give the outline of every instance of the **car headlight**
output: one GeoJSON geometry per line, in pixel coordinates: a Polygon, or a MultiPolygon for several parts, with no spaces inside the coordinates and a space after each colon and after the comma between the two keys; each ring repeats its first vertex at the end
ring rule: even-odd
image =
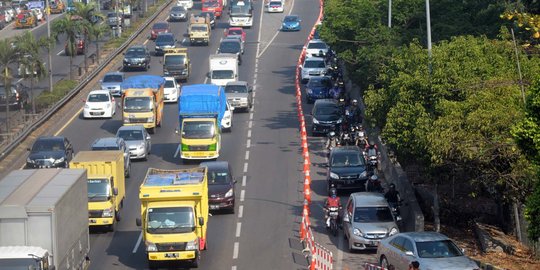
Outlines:
{"type": "Polygon", "coordinates": [[[106,106],[106,108],[110,108],[111,106],[111,104],[109,102],[106,106]]]}
{"type": "Polygon", "coordinates": [[[149,252],[155,252],[157,251],[157,247],[154,243],[146,241],[145,243],[146,245],[146,251],[149,252]]]}
{"type": "Polygon", "coordinates": [[[223,120],[230,120],[231,116],[229,115],[227,115],[223,117],[223,120]]]}
{"type": "Polygon", "coordinates": [[[224,197],[226,198],[234,196],[233,195],[233,189],[232,188],[228,190],[224,197]]]}
{"type": "Polygon", "coordinates": [[[391,236],[397,234],[399,232],[398,229],[394,227],[395,228],[392,228],[389,232],[389,236],[391,236]]]}
{"type": "Polygon", "coordinates": [[[313,120],[313,124],[319,124],[319,122],[316,118],[312,118],[313,120]]]}
{"type": "Polygon", "coordinates": [[[353,234],[357,236],[363,237],[363,234],[359,229],[355,228],[353,230],[353,234]]]}
{"type": "Polygon", "coordinates": [[[88,104],[85,104],[84,107],[85,109],[89,109],[90,108],[88,104]]]}
{"type": "Polygon", "coordinates": [[[333,172],[330,172],[330,178],[335,179],[339,179],[340,178],[339,175],[333,172]]]}
{"type": "Polygon", "coordinates": [[[301,72],[302,74],[306,74],[306,75],[310,72],[308,70],[302,69],[301,72]]]}
{"type": "Polygon", "coordinates": [[[125,123],[130,123],[129,118],[124,118],[123,121],[125,123]]]}
{"type": "Polygon", "coordinates": [[[56,164],[61,163],[65,161],[65,157],[60,157],[62,158],[57,159],[52,163],[56,164]]]}
{"type": "Polygon", "coordinates": [[[185,249],[186,251],[191,250],[198,250],[198,241],[196,238],[195,240],[187,242],[186,248],[185,249]]]}
{"type": "Polygon", "coordinates": [[[161,48],[158,46],[156,46],[155,49],[158,50],[161,48]]]}
{"type": "Polygon", "coordinates": [[[306,92],[311,95],[313,92],[313,90],[309,88],[308,89],[307,87],[306,92]]]}
{"type": "Polygon", "coordinates": [[[104,209],[102,213],[102,217],[106,218],[108,217],[112,217],[114,213],[114,209],[111,207],[112,208],[104,209]]]}
{"type": "Polygon", "coordinates": [[[363,171],[360,175],[361,178],[366,177],[367,177],[367,171],[363,171]]]}

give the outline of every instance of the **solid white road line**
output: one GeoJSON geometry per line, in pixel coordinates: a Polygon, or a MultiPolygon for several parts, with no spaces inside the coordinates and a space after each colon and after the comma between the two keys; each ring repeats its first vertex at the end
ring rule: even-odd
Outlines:
{"type": "Polygon", "coordinates": [[[62,50],[55,55],[59,56],[61,54],[63,54],[64,50],[62,50]]]}
{"type": "Polygon", "coordinates": [[[142,240],[142,230],[139,235],[138,239],[132,251],[132,253],[136,253],[138,249],[140,244],[141,244],[142,240]]]}
{"type": "Polygon", "coordinates": [[[241,224],[242,226],[241,222],[238,222],[236,228],[236,236],[237,238],[240,237],[241,233],[241,224]]]}
{"type": "Polygon", "coordinates": [[[238,258],[239,248],[239,243],[237,242],[234,243],[233,255],[233,259],[237,259],[238,258]]]}
{"type": "Polygon", "coordinates": [[[241,202],[243,202],[245,198],[245,190],[241,190],[240,199],[241,202]]]}
{"type": "Polygon", "coordinates": [[[181,147],[180,143],[177,148],[173,157],[176,158],[178,155],[180,151],[181,147]]]}
{"type": "MultiPolygon", "coordinates": [[[[256,58],[260,58],[271,44],[272,44],[274,40],[280,32],[279,28],[271,39],[269,43],[263,49],[260,54],[257,54],[256,58]]],[[[293,0],[291,6],[287,15],[289,15],[291,14],[294,7],[294,0],[293,0]]],[[[262,19],[262,16],[261,17],[262,19]]]]}
{"type": "Polygon", "coordinates": [[[78,115],[82,112],[83,108],[81,108],[64,124],[54,135],[54,136],[58,136],[78,115]]]}
{"type": "Polygon", "coordinates": [[[243,205],[240,205],[238,209],[238,217],[239,219],[243,217],[243,205]]]}
{"type": "Polygon", "coordinates": [[[146,39],[143,43],[143,45],[146,45],[149,41],[149,39],[146,39]]]}

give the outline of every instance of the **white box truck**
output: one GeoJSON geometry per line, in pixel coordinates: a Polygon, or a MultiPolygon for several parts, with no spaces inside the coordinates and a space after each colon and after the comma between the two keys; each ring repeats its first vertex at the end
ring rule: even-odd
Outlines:
{"type": "Polygon", "coordinates": [[[87,174],[85,169],[41,169],[37,170],[21,170],[13,171],[0,181],[0,270],[85,270],[89,263],[88,253],[90,248],[89,237],[87,187],[87,174]]]}
{"type": "Polygon", "coordinates": [[[229,81],[238,81],[238,57],[236,54],[226,53],[220,54],[214,54],[209,56],[209,65],[210,69],[209,76],[211,83],[220,86],[225,86],[229,81]]]}

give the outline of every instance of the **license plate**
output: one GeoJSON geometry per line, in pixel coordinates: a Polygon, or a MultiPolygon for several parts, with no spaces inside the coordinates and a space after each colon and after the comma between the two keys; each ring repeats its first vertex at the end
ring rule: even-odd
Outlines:
{"type": "Polygon", "coordinates": [[[219,205],[210,205],[210,209],[213,210],[219,209],[219,205]]]}
{"type": "Polygon", "coordinates": [[[90,219],[90,223],[94,223],[93,224],[98,222],[94,219],[90,219]]]}
{"type": "Polygon", "coordinates": [[[165,257],[168,258],[175,258],[179,257],[179,254],[177,253],[165,253],[165,257]]]}
{"type": "Polygon", "coordinates": [[[379,243],[379,241],[370,241],[370,245],[375,246],[377,246],[379,243]]]}

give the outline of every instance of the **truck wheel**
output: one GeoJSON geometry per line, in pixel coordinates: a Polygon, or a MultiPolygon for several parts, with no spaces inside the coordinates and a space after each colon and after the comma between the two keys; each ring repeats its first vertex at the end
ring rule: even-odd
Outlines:
{"type": "Polygon", "coordinates": [[[121,217],[119,212],[117,211],[115,211],[115,219],[117,222],[121,221],[121,217]]]}
{"type": "Polygon", "coordinates": [[[108,226],[108,231],[110,232],[114,232],[115,230],[116,224],[117,223],[113,221],[113,223],[109,225],[108,226]]]}
{"type": "Polygon", "coordinates": [[[148,267],[151,269],[157,269],[159,265],[158,266],[158,262],[152,261],[149,260],[148,263],[148,267]]]}
{"type": "Polygon", "coordinates": [[[199,254],[196,254],[196,258],[191,261],[191,267],[194,268],[198,268],[199,264],[200,256],[199,254]]]}
{"type": "Polygon", "coordinates": [[[125,177],[127,178],[131,177],[130,176],[131,162],[128,166],[128,167],[125,173],[125,177]]]}
{"type": "Polygon", "coordinates": [[[155,127],[151,128],[147,131],[151,134],[154,134],[155,132],[155,127]]]}

